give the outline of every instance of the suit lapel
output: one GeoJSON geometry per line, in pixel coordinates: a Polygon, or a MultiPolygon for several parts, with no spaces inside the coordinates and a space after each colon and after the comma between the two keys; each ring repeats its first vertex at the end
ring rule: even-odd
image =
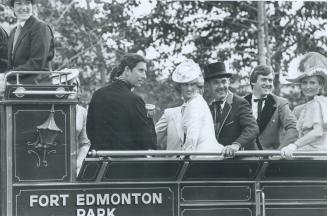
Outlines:
{"type": "Polygon", "coordinates": [[[15,45],[16,46],[12,48],[14,49],[13,52],[13,57],[15,53],[17,48],[21,42],[22,40],[27,34],[31,28],[31,27],[34,22],[35,19],[32,15],[26,22],[23,27],[15,45]]]}
{"type": "Polygon", "coordinates": [[[267,100],[265,101],[265,105],[261,113],[261,119],[258,120],[259,130],[260,128],[260,133],[264,130],[270,120],[276,109],[276,103],[272,96],[270,94],[267,96],[267,100]]]}
{"type": "MultiPolygon", "coordinates": [[[[8,50],[9,56],[8,56],[9,58],[10,63],[12,61],[13,45],[14,36],[14,32],[12,32],[9,37],[8,45],[9,43],[8,50]]],[[[15,30],[16,32],[16,29],[15,30]]]]}
{"type": "Polygon", "coordinates": [[[230,93],[229,94],[227,97],[222,113],[221,117],[218,123],[219,124],[217,129],[218,133],[217,132],[217,137],[219,137],[220,133],[225,122],[232,108],[232,105],[233,95],[234,94],[230,93]]]}
{"type": "Polygon", "coordinates": [[[252,94],[249,94],[243,98],[246,99],[250,105],[251,107],[252,105],[252,94]]]}

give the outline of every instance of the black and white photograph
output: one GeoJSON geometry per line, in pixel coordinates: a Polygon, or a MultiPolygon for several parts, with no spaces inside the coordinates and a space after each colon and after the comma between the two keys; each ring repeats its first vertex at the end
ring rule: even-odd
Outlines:
{"type": "Polygon", "coordinates": [[[327,1],[288,0],[284,1],[137,0],[0,0],[0,216],[314,216],[327,216],[327,1]]]}

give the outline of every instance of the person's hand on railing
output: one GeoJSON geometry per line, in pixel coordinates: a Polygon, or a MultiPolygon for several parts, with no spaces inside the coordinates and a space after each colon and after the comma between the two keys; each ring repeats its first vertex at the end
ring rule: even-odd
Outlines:
{"type": "Polygon", "coordinates": [[[236,152],[240,149],[240,144],[236,143],[233,143],[230,145],[225,146],[223,150],[222,151],[224,157],[234,157],[236,152]]]}
{"type": "Polygon", "coordinates": [[[294,144],[292,143],[286,146],[281,149],[281,157],[285,159],[292,159],[294,158],[293,153],[295,150],[296,152],[297,146],[294,144]]]}

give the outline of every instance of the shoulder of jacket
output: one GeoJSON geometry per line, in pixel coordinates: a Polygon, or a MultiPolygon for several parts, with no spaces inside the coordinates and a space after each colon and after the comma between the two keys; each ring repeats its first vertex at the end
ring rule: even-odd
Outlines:
{"type": "Polygon", "coordinates": [[[165,109],[164,112],[165,114],[170,115],[176,112],[179,112],[181,110],[181,106],[177,106],[179,107],[174,107],[165,109]]]}
{"type": "Polygon", "coordinates": [[[50,27],[51,28],[49,24],[48,24],[42,20],[38,19],[39,18],[34,17],[33,22],[31,28],[49,28],[49,30],[51,30],[50,27]]]}
{"type": "Polygon", "coordinates": [[[243,97],[239,96],[235,94],[233,94],[233,102],[240,103],[244,103],[249,104],[247,100],[243,97]]]}
{"type": "Polygon", "coordinates": [[[98,89],[93,93],[93,98],[95,96],[102,95],[105,91],[106,93],[107,85],[106,87],[102,87],[98,89]]]}
{"type": "Polygon", "coordinates": [[[285,105],[289,103],[287,99],[280,96],[274,95],[276,94],[271,94],[272,98],[273,98],[277,105],[281,105],[281,106],[285,105]]]}

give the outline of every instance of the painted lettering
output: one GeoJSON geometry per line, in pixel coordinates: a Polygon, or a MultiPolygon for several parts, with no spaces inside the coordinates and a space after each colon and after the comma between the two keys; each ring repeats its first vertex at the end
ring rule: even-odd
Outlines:
{"type": "Polygon", "coordinates": [[[115,216],[115,212],[116,208],[105,208],[107,209],[102,208],[98,208],[94,209],[90,208],[91,209],[77,209],[76,212],[76,216],[115,216]]]}
{"type": "Polygon", "coordinates": [[[44,195],[30,195],[29,204],[30,207],[34,207],[36,204],[41,207],[46,207],[51,206],[49,207],[62,206],[66,206],[67,204],[67,200],[69,196],[69,194],[54,194],[46,195],[42,194],[44,195]]]}

